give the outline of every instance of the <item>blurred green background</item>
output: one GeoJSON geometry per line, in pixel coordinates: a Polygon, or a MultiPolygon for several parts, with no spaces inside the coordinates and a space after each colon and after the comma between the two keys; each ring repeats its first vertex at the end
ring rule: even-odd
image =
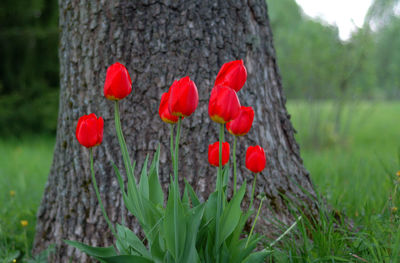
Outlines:
{"type": "MultiPolygon", "coordinates": [[[[355,30],[347,41],[340,39],[338,28],[318,19],[308,17],[294,0],[267,0],[271,25],[289,113],[297,133],[296,137],[301,147],[301,155],[316,187],[334,208],[350,217],[358,228],[357,233],[351,233],[349,239],[343,242],[341,233],[332,241],[331,232],[326,233],[324,228],[315,232],[319,237],[312,236],[314,243],[304,251],[298,248],[296,239],[292,248],[289,243],[275,259],[279,262],[289,262],[286,255],[300,253],[299,258],[315,259],[335,252],[348,259],[349,251],[374,262],[381,262],[399,255],[398,249],[392,250],[395,246],[400,247],[400,231],[394,236],[393,229],[400,230],[400,218],[392,208],[400,206],[400,197],[396,193],[399,182],[395,174],[400,168],[400,21],[398,0],[375,0],[369,11],[363,26],[355,30]]],[[[50,168],[56,128],[59,94],[58,35],[58,5],[56,0],[1,0],[0,8],[0,261],[14,256],[16,252],[24,254],[26,241],[31,245],[34,233],[35,215],[50,168]],[[23,229],[19,220],[29,220],[28,228],[23,229]]]]}
{"type": "MultiPolygon", "coordinates": [[[[285,91],[290,103],[291,99],[314,100],[394,100],[400,97],[400,17],[383,11],[394,7],[384,3],[397,1],[389,0],[378,0],[376,5],[371,9],[363,27],[356,30],[347,41],[342,41],[339,37],[338,28],[323,21],[308,17],[294,0],[267,0],[277,54],[285,91]],[[370,30],[373,25],[379,30],[370,30]]],[[[57,114],[59,75],[57,51],[58,39],[58,8],[56,0],[1,0],[0,8],[0,135],[22,135],[28,133],[41,134],[45,133],[54,134],[57,114]]]]}

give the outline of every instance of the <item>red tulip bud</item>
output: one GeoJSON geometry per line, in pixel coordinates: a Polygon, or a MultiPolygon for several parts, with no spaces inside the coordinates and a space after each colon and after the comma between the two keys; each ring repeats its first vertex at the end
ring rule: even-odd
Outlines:
{"type": "Polygon", "coordinates": [[[216,80],[214,86],[220,85],[227,86],[233,89],[237,92],[242,88],[246,81],[247,77],[247,72],[242,60],[235,60],[237,61],[233,61],[223,64],[216,78],[216,80]]]}
{"type": "Polygon", "coordinates": [[[159,115],[162,120],[167,123],[175,123],[178,121],[178,117],[171,114],[169,110],[168,104],[169,102],[170,93],[169,91],[162,94],[161,100],[159,108],[159,115]]]}
{"type": "Polygon", "coordinates": [[[130,94],[132,90],[132,82],[129,74],[125,66],[117,62],[110,66],[107,70],[105,83],[104,88],[104,95],[107,99],[114,100],[119,100],[124,98],[130,94]]]}
{"type": "Polygon", "coordinates": [[[198,93],[197,88],[194,82],[187,76],[179,80],[174,82],[170,88],[169,105],[169,110],[173,116],[184,117],[190,116],[194,112],[198,105],[198,93]]]}
{"type": "Polygon", "coordinates": [[[97,118],[93,112],[92,114],[83,116],[79,118],[76,130],[76,137],[80,144],[88,148],[90,148],[99,145],[102,141],[103,137],[103,133],[104,121],[102,117],[97,118]]]}
{"type": "Polygon", "coordinates": [[[226,125],[227,129],[232,135],[241,136],[242,136],[248,133],[252,126],[253,121],[254,117],[254,110],[250,107],[241,106],[240,112],[238,116],[233,120],[227,123],[226,125]]]}
{"type": "Polygon", "coordinates": [[[266,157],[263,148],[257,145],[258,146],[249,146],[246,152],[246,162],[245,160],[246,168],[255,173],[259,173],[260,172],[265,168],[266,164],[266,157]]]}
{"type": "MultiPolygon", "coordinates": [[[[210,144],[208,148],[208,160],[211,165],[219,167],[219,143],[218,141],[213,144],[210,144]]],[[[230,147],[228,142],[223,142],[222,145],[222,165],[224,165],[228,162],[229,158],[229,153],[230,147]]]]}
{"type": "Polygon", "coordinates": [[[236,118],[239,114],[241,106],[238,98],[236,92],[232,89],[228,87],[224,86],[215,86],[212,90],[209,102],[209,106],[208,110],[210,118],[215,122],[224,124],[236,118]]]}

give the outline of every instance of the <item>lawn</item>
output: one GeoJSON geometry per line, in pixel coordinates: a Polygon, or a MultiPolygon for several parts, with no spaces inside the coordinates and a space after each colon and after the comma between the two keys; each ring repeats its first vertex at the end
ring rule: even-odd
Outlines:
{"type": "MultiPolygon", "coordinates": [[[[278,243],[272,257],[279,262],[341,262],[345,261],[362,262],[395,262],[400,252],[395,246],[400,247],[399,218],[393,207],[400,206],[399,199],[388,202],[389,198],[393,193],[396,180],[396,173],[400,168],[399,152],[400,142],[400,102],[352,102],[352,104],[340,104],[329,102],[308,103],[304,101],[290,101],[288,107],[297,135],[306,168],[310,171],[312,179],[317,189],[333,208],[351,220],[345,223],[337,221],[333,216],[324,216],[323,224],[306,231],[307,226],[312,226],[305,220],[300,221],[293,231],[278,243]],[[307,241],[307,236],[313,238],[313,242],[307,241]]],[[[4,259],[14,251],[26,252],[26,246],[31,247],[34,234],[35,214],[42,195],[52,159],[55,138],[37,137],[20,139],[0,139],[0,215],[0,262],[11,262],[4,259]],[[27,228],[22,227],[20,220],[28,220],[27,228]]]]}

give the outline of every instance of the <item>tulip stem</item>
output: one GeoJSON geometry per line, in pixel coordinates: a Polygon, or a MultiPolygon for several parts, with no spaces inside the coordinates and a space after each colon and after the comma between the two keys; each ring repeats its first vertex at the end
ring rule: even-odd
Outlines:
{"type": "Polygon", "coordinates": [[[249,235],[246,243],[245,247],[246,249],[249,242],[255,227],[255,225],[257,221],[262,205],[263,202],[265,198],[264,196],[261,200],[257,213],[257,214],[254,221],[249,235]]]}
{"type": "Polygon", "coordinates": [[[236,194],[237,182],[237,172],[236,155],[236,150],[237,140],[237,136],[234,136],[233,154],[234,172],[234,181],[233,192],[234,196],[236,194]]]}
{"type": "MultiPolygon", "coordinates": [[[[178,210],[179,200],[178,200],[180,195],[178,177],[178,170],[179,148],[180,131],[181,127],[181,117],[179,117],[178,120],[177,128],[177,132],[175,142],[175,154],[173,157],[174,182],[174,217],[175,249],[175,258],[178,262],[179,254],[179,240],[178,240],[180,228],[181,226],[178,225],[178,210]]],[[[172,133],[173,129],[171,129],[171,136],[174,134],[172,133]]]]}
{"type": "Polygon", "coordinates": [[[215,248],[217,256],[217,262],[219,262],[219,230],[220,218],[222,211],[221,211],[223,203],[222,196],[222,190],[223,192],[222,185],[222,146],[224,139],[224,124],[220,124],[219,139],[219,162],[217,178],[217,196],[218,194],[217,201],[217,205],[216,226],[216,241],[215,248]]]}
{"type": "Polygon", "coordinates": [[[251,201],[249,207],[250,210],[252,207],[253,202],[254,198],[254,196],[256,185],[257,177],[258,173],[253,173],[254,175],[253,185],[252,188],[251,201]]]}
{"type": "Polygon", "coordinates": [[[175,142],[175,153],[173,161],[174,161],[174,167],[173,165],[174,173],[174,178],[176,182],[178,179],[178,168],[179,150],[179,142],[180,138],[181,122],[181,117],[179,117],[177,127],[177,132],[175,142]]]}
{"type": "Polygon", "coordinates": [[[102,212],[105,219],[112,233],[116,238],[117,236],[116,232],[111,222],[108,217],[103,205],[100,195],[97,183],[95,176],[93,162],[93,150],[94,149],[90,148],[90,166],[91,170],[92,180],[96,195],[97,198],[102,212]]]}
{"type": "Polygon", "coordinates": [[[170,124],[170,150],[171,158],[173,166],[174,166],[174,132],[173,134],[174,130],[174,125],[172,124],[170,124]]]}

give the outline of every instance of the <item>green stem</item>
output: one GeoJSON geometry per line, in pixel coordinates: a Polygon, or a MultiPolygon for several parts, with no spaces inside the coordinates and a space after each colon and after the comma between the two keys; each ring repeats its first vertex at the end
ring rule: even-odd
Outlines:
{"type": "Polygon", "coordinates": [[[215,248],[217,256],[217,262],[219,262],[219,249],[218,245],[219,241],[219,229],[220,219],[222,212],[222,189],[222,145],[224,141],[224,124],[220,124],[219,139],[219,162],[217,178],[217,204],[216,225],[216,241],[215,248]]]}
{"type": "Polygon", "coordinates": [[[179,141],[180,137],[181,123],[181,117],[179,117],[177,127],[177,132],[175,142],[175,147],[174,164],[174,178],[177,183],[178,177],[178,168],[179,150],[179,141]]]}
{"type": "Polygon", "coordinates": [[[99,191],[97,183],[95,176],[93,164],[93,150],[94,149],[90,148],[90,166],[91,170],[92,180],[96,195],[97,198],[102,212],[105,219],[112,233],[116,238],[117,236],[116,232],[112,224],[107,215],[102,202],[99,191]]]}
{"type": "Polygon", "coordinates": [[[262,206],[262,204],[265,198],[262,198],[262,199],[259,206],[257,214],[254,221],[249,235],[246,243],[245,248],[247,247],[253,232],[255,227],[255,225],[259,216],[260,211],[262,206]]]}
{"type": "Polygon", "coordinates": [[[257,177],[258,173],[254,173],[254,177],[252,189],[251,200],[249,208],[250,210],[252,207],[252,205],[254,200],[254,196],[256,184],[257,177]]]}
{"type": "Polygon", "coordinates": [[[237,140],[237,136],[234,136],[233,154],[234,170],[234,182],[233,191],[234,195],[236,194],[237,182],[237,172],[236,155],[236,150],[237,140]]]}
{"type": "Polygon", "coordinates": [[[174,135],[173,133],[174,129],[174,125],[172,124],[170,124],[170,151],[172,163],[174,166],[174,135]]]}
{"type": "MultiPolygon", "coordinates": [[[[173,158],[174,178],[174,224],[175,232],[174,230],[175,236],[175,258],[178,262],[179,257],[178,252],[179,254],[179,247],[178,249],[179,244],[178,240],[180,227],[178,224],[178,209],[180,192],[179,189],[178,174],[178,170],[179,148],[180,132],[181,126],[181,117],[179,117],[178,121],[176,138],[175,141],[175,154],[173,158]]],[[[171,131],[171,135],[172,137],[172,133],[171,131]]]]}

